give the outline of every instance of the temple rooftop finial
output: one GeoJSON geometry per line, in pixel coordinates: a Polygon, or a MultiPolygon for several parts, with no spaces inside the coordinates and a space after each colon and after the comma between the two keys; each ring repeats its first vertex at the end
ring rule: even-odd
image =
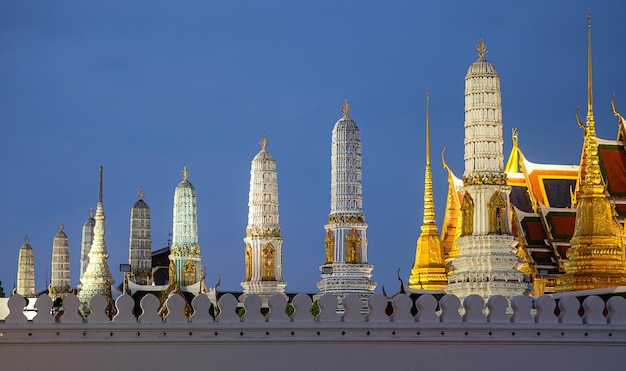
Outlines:
{"type": "Polygon", "coordinates": [[[93,218],[94,214],[93,209],[91,206],[89,212],[89,217],[92,218],[93,218]]]}
{"type": "Polygon", "coordinates": [[[186,165],[184,165],[183,169],[183,173],[182,171],[181,176],[182,176],[184,181],[187,181],[189,174],[188,170],[187,169],[186,165]]]}
{"type": "Polygon", "coordinates": [[[59,223],[59,231],[63,231],[64,225],[62,221],[59,223]]]}
{"type": "Polygon", "coordinates": [[[351,108],[348,102],[348,100],[346,97],[342,106],[342,112],[344,116],[349,116],[347,115],[351,112],[351,108]]]}
{"type": "Polygon", "coordinates": [[[140,200],[143,199],[144,194],[143,189],[140,185],[140,187],[138,192],[138,196],[140,200]]]}
{"type": "Polygon", "coordinates": [[[429,99],[430,93],[428,88],[427,87],[425,92],[426,100],[426,165],[430,167],[430,125],[429,104],[429,99]]]}
{"type": "Polygon", "coordinates": [[[27,244],[29,243],[29,237],[26,233],[24,240],[24,243],[27,244]]]}
{"type": "Polygon", "coordinates": [[[591,13],[589,8],[587,15],[588,27],[588,52],[587,50],[588,58],[587,64],[588,66],[588,105],[587,124],[594,124],[593,105],[592,72],[592,54],[591,49],[592,51],[591,44],[591,13]]]}
{"type": "Polygon", "coordinates": [[[264,133],[262,138],[260,142],[260,143],[262,150],[266,150],[266,149],[268,142],[266,135],[266,133],[264,133]]]}
{"type": "Polygon", "coordinates": [[[480,35],[479,41],[476,46],[475,51],[479,57],[480,60],[484,59],[484,57],[487,53],[488,51],[486,45],[483,40],[482,35],[480,35]]]}
{"type": "Polygon", "coordinates": [[[100,175],[99,191],[99,195],[98,202],[101,203],[102,203],[103,197],[102,198],[103,188],[103,166],[101,166],[99,167],[100,175]]]}

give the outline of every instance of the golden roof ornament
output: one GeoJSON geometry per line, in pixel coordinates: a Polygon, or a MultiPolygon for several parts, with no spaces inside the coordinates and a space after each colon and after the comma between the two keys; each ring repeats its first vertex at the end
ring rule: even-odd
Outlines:
{"type": "Polygon", "coordinates": [[[60,222],[58,228],[59,226],[59,231],[63,231],[64,225],[62,222],[62,221],[60,222]]]}
{"type": "Polygon", "coordinates": [[[24,242],[24,244],[28,244],[29,243],[29,239],[28,235],[25,235],[24,242]]]}
{"type": "Polygon", "coordinates": [[[513,128],[511,137],[512,139],[512,146],[511,153],[508,160],[505,168],[505,172],[510,173],[519,173],[519,152],[520,154],[519,145],[519,137],[517,128],[513,128]]]}
{"type": "Polygon", "coordinates": [[[187,181],[189,175],[186,165],[184,165],[183,169],[183,173],[182,171],[181,176],[182,176],[184,181],[187,181]]]}
{"type": "Polygon", "coordinates": [[[483,60],[488,51],[486,45],[483,40],[482,35],[481,35],[478,43],[477,43],[475,51],[479,57],[480,60],[483,60]]]}
{"type": "Polygon", "coordinates": [[[142,200],[144,195],[143,188],[140,186],[138,193],[138,196],[140,200],[142,200]]]}
{"type": "Polygon", "coordinates": [[[259,143],[260,143],[262,150],[266,150],[266,149],[268,142],[265,132],[263,136],[263,137],[259,143]]]}
{"type": "Polygon", "coordinates": [[[346,97],[342,106],[342,112],[344,116],[349,116],[347,115],[351,112],[351,108],[348,102],[348,100],[346,97]]]}

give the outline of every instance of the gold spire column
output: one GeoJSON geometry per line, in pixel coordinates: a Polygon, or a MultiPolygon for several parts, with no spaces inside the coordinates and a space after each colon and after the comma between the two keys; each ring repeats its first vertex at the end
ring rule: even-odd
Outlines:
{"type": "Polygon", "coordinates": [[[426,93],[426,156],[423,221],[421,228],[421,233],[417,242],[415,259],[409,280],[409,287],[413,289],[442,290],[447,284],[447,277],[443,251],[439,234],[437,228],[434,209],[434,199],[432,181],[432,172],[430,162],[430,128],[429,105],[429,92],[427,88],[426,93]]]}
{"type": "Polygon", "coordinates": [[[614,209],[607,196],[600,168],[593,110],[592,86],[591,39],[591,16],[589,11],[587,18],[588,24],[588,109],[586,120],[583,150],[581,164],[581,193],[577,205],[575,230],[570,242],[571,246],[567,253],[568,259],[564,262],[565,274],[559,279],[556,291],[561,292],[619,286],[626,284],[626,265],[624,259],[624,236],[622,228],[616,218],[614,209]]]}

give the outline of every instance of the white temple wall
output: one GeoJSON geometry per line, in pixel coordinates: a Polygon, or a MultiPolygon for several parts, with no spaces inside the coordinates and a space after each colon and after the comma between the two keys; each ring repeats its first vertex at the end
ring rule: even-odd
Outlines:
{"type": "Polygon", "coordinates": [[[99,294],[90,301],[91,315],[84,320],[77,313],[79,302],[75,296],[69,294],[64,300],[66,313],[56,319],[48,313],[53,301],[46,295],[39,296],[36,303],[39,313],[30,321],[21,313],[24,299],[17,295],[8,300],[8,307],[14,310],[0,325],[0,361],[2,365],[18,366],[22,369],[83,369],[87,361],[89,370],[132,369],[222,369],[245,370],[255,369],[338,370],[422,369],[429,370],[543,370],[620,369],[626,344],[626,299],[615,295],[605,303],[598,296],[588,296],[581,305],[577,298],[563,295],[558,304],[559,316],[555,315],[556,303],[551,296],[543,296],[534,300],[527,296],[518,296],[512,300],[512,315],[507,315],[507,300],[500,296],[491,297],[486,305],[480,296],[468,296],[461,307],[459,299],[451,295],[443,296],[439,302],[431,295],[421,295],[415,303],[407,295],[398,295],[391,300],[393,312],[389,317],[385,310],[390,300],[379,294],[368,299],[368,315],[361,314],[361,298],[350,294],[343,299],[343,315],[336,314],[337,298],[329,293],[319,298],[320,313],[315,317],[309,313],[312,298],[302,293],[291,300],[296,312],[289,319],[282,310],[287,303],[283,297],[276,295],[270,298],[270,313],[264,316],[260,314],[261,300],[251,294],[244,302],[245,314],[240,318],[235,311],[239,304],[232,295],[226,294],[217,302],[221,312],[215,319],[208,315],[209,299],[202,295],[193,300],[194,314],[189,320],[183,315],[184,299],[176,294],[167,300],[168,314],[163,320],[157,314],[159,300],[150,294],[141,301],[143,312],[139,319],[132,316],[133,300],[125,294],[116,300],[117,315],[111,321],[103,314],[107,303],[99,294]],[[415,304],[419,314],[413,316],[410,309],[415,304]]]}

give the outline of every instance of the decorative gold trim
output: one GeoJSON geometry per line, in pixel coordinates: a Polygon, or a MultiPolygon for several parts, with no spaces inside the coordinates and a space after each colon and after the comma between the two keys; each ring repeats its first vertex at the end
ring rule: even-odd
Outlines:
{"type": "Polygon", "coordinates": [[[327,229],[327,232],[324,240],[325,248],[325,256],[326,254],[325,264],[330,264],[334,262],[334,250],[335,240],[333,232],[329,229],[327,229]]]}
{"type": "Polygon", "coordinates": [[[360,252],[361,248],[361,237],[357,231],[356,228],[352,228],[346,237],[345,244],[346,242],[346,263],[353,264],[360,264],[361,262],[360,252]]]}
{"type": "Polygon", "coordinates": [[[365,221],[365,216],[362,214],[357,215],[343,214],[333,214],[329,216],[328,222],[329,224],[340,223],[364,223],[365,221]]]}
{"type": "Polygon", "coordinates": [[[489,52],[488,51],[486,45],[483,40],[482,35],[480,35],[480,37],[479,41],[476,46],[475,51],[479,57],[480,60],[483,60],[485,55],[489,52]]]}
{"type": "Polygon", "coordinates": [[[247,243],[245,249],[245,281],[250,281],[252,276],[252,250],[251,245],[247,243]]]}
{"type": "Polygon", "coordinates": [[[254,226],[246,228],[246,236],[249,237],[279,237],[281,236],[281,232],[280,228],[271,228],[267,227],[265,228],[261,228],[254,226]]]}
{"type": "Polygon", "coordinates": [[[346,97],[342,106],[342,112],[344,116],[349,116],[347,115],[351,112],[351,108],[348,102],[348,100],[346,97]]]}
{"type": "Polygon", "coordinates": [[[508,180],[506,173],[494,172],[486,172],[484,173],[480,172],[476,172],[469,175],[463,177],[463,182],[465,186],[472,185],[506,185],[508,180]]]}
{"type": "Polygon", "coordinates": [[[506,234],[505,213],[506,208],[507,204],[499,191],[495,191],[489,201],[487,205],[488,211],[488,219],[489,233],[497,234],[499,235],[506,234]]]}
{"type": "Polygon", "coordinates": [[[263,263],[262,270],[262,281],[275,281],[275,249],[273,245],[268,242],[262,249],[262,259],[263,263]]]}
{"type": "Polygon", "coordinates": [[[461,236],[467,236],[473,234],[473,222],[474,208],[474,204],[473,200],[468,192],[464,192],[461,208],[461,217],[462,221],[461,236]]]}

